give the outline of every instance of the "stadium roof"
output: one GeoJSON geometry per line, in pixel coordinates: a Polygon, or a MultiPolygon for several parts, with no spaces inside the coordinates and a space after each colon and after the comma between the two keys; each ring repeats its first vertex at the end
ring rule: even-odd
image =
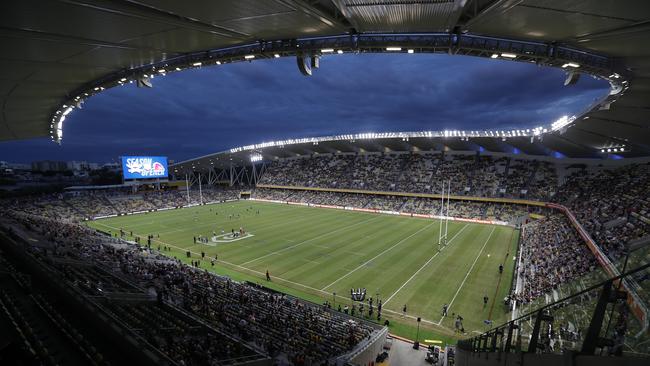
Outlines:
{"type": "MultiPolygon", "coordinates": [[[[219,0],[172,1],[168,0],[47,0],[3,1],[0,5],[0,89],[2,96],[0,119],[0,141],[48,136],[57,142],[62,138],[64,117],[81,106],[83,100],[108,88],[131,82],[149,84],[154,76],[187,68],[279,56],[310,57],[334,50],[342,52],[388,52],[387,47],[400,46],[400,52],[441,52],[528,61],[593,74],[611,81],[613,90],[610,96],[562,128],[546,133],[526,150],[558,152],[571,157],[595,157],[601,149],[625,147],[625,156],[650,156],[650,11],[648,0],[574,0],[219,0]]],[[[503,138],[489,136],[480,145],[498,144],[503,138]]],[[[508,141],[520,139],[531,141],[528,137],[517,136],[508,141]]]]}

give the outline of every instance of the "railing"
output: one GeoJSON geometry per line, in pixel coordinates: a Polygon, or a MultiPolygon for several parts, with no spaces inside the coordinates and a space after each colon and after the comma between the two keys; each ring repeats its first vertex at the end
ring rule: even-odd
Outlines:
{"type": "Polygon", "coordinates": [[[571,352],[582,355],[650,357],[650,335],[645,331],[640,331],[642,324],[632,314],[627,301],[629,295],[621,284],[632,278],[650,278],[650,262],[635,269],[592,286],[548,305],[536,309],[500,326],[494,328],[478,336],[458,342],[458,347],[463,350],[475,353],[494,353],[499,357],[503,354],[515,353],[560,354],[571,352]]]}
{"type": "MultiPolygon", "coordinates": [[[[617,267],[612,263],[610,259],[603,251],[597,243],[592,239],[590,235],[578,221],[570,210],[566,207],[562,205],[548,202],[547,206],[561,211],[565,214],[583,239],[601,266],[607,273],[610,277],[620,277],[620,273],[617,267]]],[[[648,329],[648,307],[639,296],[637,293],[637,287],[633,278],[622,278],[622,285],[629,295],[627,301],[633,314],[642,322],[642,330],[645,331],[648,329]]]]}

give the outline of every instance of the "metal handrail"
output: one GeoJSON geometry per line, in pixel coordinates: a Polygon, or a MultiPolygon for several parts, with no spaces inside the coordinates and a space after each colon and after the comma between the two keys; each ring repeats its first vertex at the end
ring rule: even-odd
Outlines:
{"type": "Polygon", "coordinates": [[[597,305],[592,313],[592,317],[589,329],[583,342],[582,353],[589,354],[594,353],[600,332],[606,307],[607,301],[612,298],[612,293],[614,290],[614,285],[621,282],[625,278],[650,268],[650,262],[641,266],[596,284],[549,304],[528,312],[516,318],[479,335],[468,339],[462,340],[458,342],[459,348],[474,352],[510,352],[514,349],[520,351],[521,332],[519,333],[517,339],[513,339],[513,330],[518,328],[518,322],[533,317],[535,318],[535,324],[532,332],[528,350],[530,352],[535,352],[537,348],[540,326],[541,321],[547,316],[545,310],[556,306],[595,290],[602,289],[597,305]],[[503,348],[503,333],[507,331],[507,340],[503,348]],[[501,335],[501,341],[497,347],[496,337],[501,335]],[[488,346],[488,342],[492,337],[492,344],[488,346]],[[512,341],[516,341],[516,346],[512,346],[512,341]]]}
{"type": "MultiPolygon", "coordinates": [[[[650,262],[637,268],[626,272],[615,277],[610,278],[599,283],[591,286],[583,290],[551,303],[544,306],[536,310],[531,311],[511,321],[518,321],[524,318],[529,317],[540,310],[542,310],[554,306],[558,304],[596,289],[601,288],[610,282],[615,282],[618,280],[633,274],[644,270],[650,267],[650,262]]],[[[508,324],[509,322],[504,324],[508,324]]]]}

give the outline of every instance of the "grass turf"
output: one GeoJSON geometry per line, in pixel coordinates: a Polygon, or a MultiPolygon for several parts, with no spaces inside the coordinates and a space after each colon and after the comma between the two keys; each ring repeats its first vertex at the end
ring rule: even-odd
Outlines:
{"type": "Polygon", "coordinates": [[[455,338],[453,313],[463,315],[465,332],[471,335],[488,329],[483,321],[490,318],[496,325],[507,319],[501,302],[510,289],[515,261],[518,233],[509,227],[449,221],[447,246],[438,251],[439,221],[426,219],[250,201],[238,201],[227,203],[117,217],[88,222],[89,226],[114,234],[123,229],[127,235],[140,236],[144,245],[148,234],[154,234],[152,248],[157,249],[159,245],[172,248],[162,253],[187,262],[201,258],[200,253],[204,251],[206,259],[201,263],[201,267],[236,279],[262,283],[267,286],[318,303],[328,300],[336,305],[352,305],[349,296],[350,288],[367,288],[367,297],[383,300],[382,316],[391,320],[391,332],[410,339],[416,339],[416,317],[423,318],[418,339],[436,339],[449,340],[455,338]],[[210,245],[194,243],[193,236],[212,237],[214,233],[238,231],[241,226],[251,235],[240,239],[215,243],[210,239],[210,245]],[[449,304],[448,317],[442,318],[441,311],[443,304],[449,304]],[[273,280],[267,283],[264,278],[268,269],[273,280]],[[217,254],[219,259],[214,267],[210,261],[217,254]],[[504,273],[499,275],[498,266],[504,263],[504,273]],[[407,316],[403,316],[401,308],[407,304],[407,316]],[[488,304],[484,306],[482,296],[489,296],[488,304]],[[192,258],[186,258],[186,251],[192,251],[192,258]]]}

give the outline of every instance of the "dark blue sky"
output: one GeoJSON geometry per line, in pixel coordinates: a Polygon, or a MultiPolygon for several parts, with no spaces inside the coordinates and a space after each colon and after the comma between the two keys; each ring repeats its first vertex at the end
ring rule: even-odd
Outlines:
{"type": "Polygon", "coordinates": [[[111,89],[86,101],[83,110],[73,112],[65,122],[63,145],[59,146],[46,139],[0,143],[0,160],[23,162],[42,159],[63,160],[111,161],[122,155],[166,155],[178,161],[246,144],[279,139],[344,133],[457,129],[526,128],[549,123],[564,115],[578,113],[607,91],[608,83],[584,76],[575,87],[563,87],[564,71],[530,64],[461,56],[404,54],[403,55],[333,55],[324,57],[319,68],[310,79],[298,73],[294,57],[208,67],[154,78],[154,89],[139,89],[132,85],[111,89]]]}

